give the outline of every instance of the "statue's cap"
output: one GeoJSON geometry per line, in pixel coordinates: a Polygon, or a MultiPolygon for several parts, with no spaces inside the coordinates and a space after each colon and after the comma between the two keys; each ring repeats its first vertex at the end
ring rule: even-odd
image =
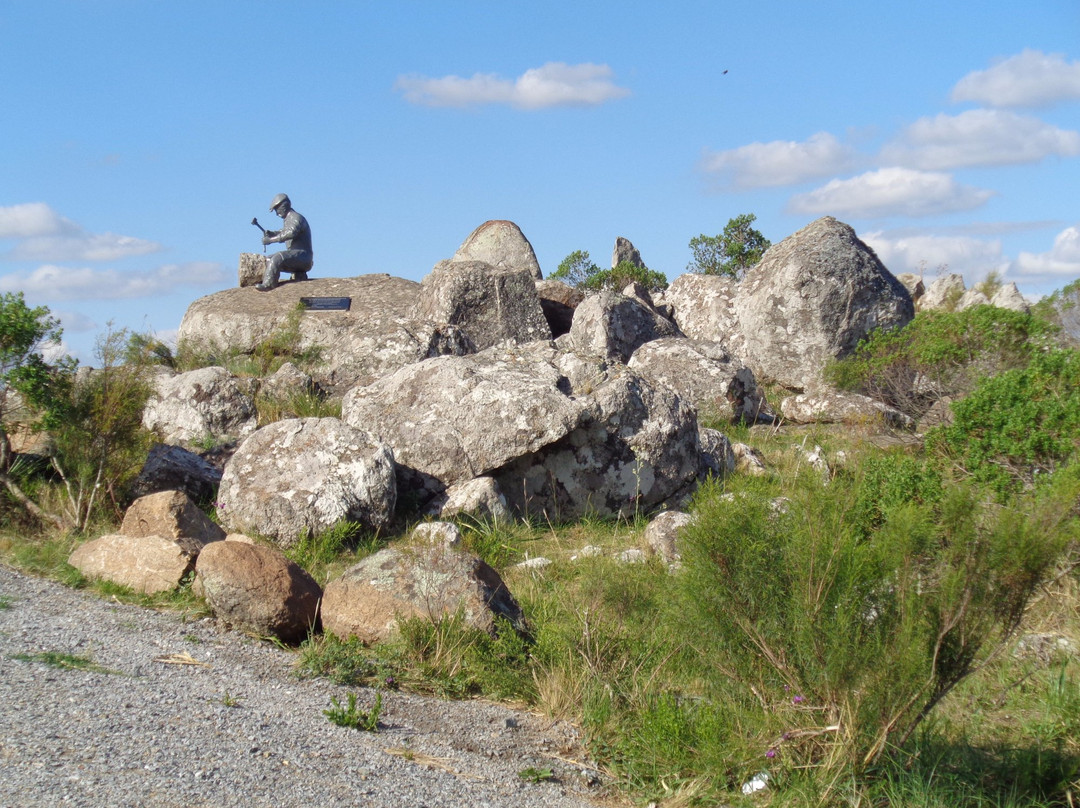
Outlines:
{"type": "Polygon", "coordinates": [[[288,204],[291,208],[291,202],[287,194],[280,193],[273,198],[269,210],[274,212],[281,204],[288,204]]]}

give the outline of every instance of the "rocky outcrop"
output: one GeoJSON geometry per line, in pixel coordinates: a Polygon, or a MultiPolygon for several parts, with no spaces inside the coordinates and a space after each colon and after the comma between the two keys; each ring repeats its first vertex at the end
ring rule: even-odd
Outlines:
{"type": "Polygon", "coordinates": [[[699,429],[699,441],[702,461],[700,474],[703,478],[710,475],[720,478],[731,474],[736,470],[738,459],[731,443],[727,436],[717,430],[703,427],[699,429]]]}
{"type": "Polygon", "coordinates": [[[480,350],[504,341],[524,342],[551,339],[551,333],[537,294],[535,279],[528,269],[515,267],[504,268],[478,261],[441,261],[423,280],[416,311],[421,319],[449,324],[461,330],[476,349],[480,350]]]}
{"type": "Polygon", "coordinates": [[[627,362],[638,347],[655,339],[678,335],[678,328],[643,300],[610,290],[604,290],[597,294],[591,295],[577,307],[569,334],[573,350],[584,354],[627,362]]]}
{"type": "Polygon", "coordinates": [[[132,495],[139,497],[163,491],[182,491],[197,502],[205,502],[213,499],[221,479],[221,470],[198,455],[179,446],[157,443],[152,446],[140,472],[132,486],[132,495]]]}
{"type": "Polygon", "coordinates": [[[536,281],[536,287],[542,310],[547,321],[553,338],[569,333],[576,308],[584,300],[585,296],[581,291],[561,281],[549,280],[536,281]]]}
{"type": "Polygon", "coordinates": [[[257,346],[295,326],[297,332],[292,344],[298,352],[315,351],[320,359],[313,373],[315,382],[330,393],[340,393],[357,384],[365,384],[400,367],[436,355],[469,353],[472,349],[459,330],[449,325],[417,320],[416,307],[420,294],[420,284],[381,273],[350,278],[316,278],[300,283],[287,283],[266,294],[251,288],[228,289],[199,299],[190,305],[180,325],[179,343],[212,355],[226,351],[253,354],[257,346]],[[301,297],[348,297],[351,302],[347,311],[298,311],[301,297]]]}
{"type": "Polygon", "coordinates": [[[252,253],[241,253],[238,265],[238,287],[245,287],[253,286],[262,282],[266,269],[268,256],[264,254],[252,253]]]}
{"type": "Polygon", "coordinates": [[[193,591],[203,597],[219,619],[261,636],[273,637],[290,644],[298,644],[317,628],[321,589],[310,575],[276,549],[247,542],[229,540],[211,544],[199,555],[193,591]]]}
{"type": "Polygon", "coordinates": [[[751,424],[773,422],[773,415],[757,384],[752,371],[725,349],[721,343],[673,337],[665,337],[645,343],[635,350],[627,366],[659,385],[670,389],[697,408],[699,418],[751,424]]]}
{"type": "Polygon", "coordinates": [[[200,442],[217,443],[242,438],[254,431],[257,425],[257,415],[254,402],[254,383],[250,380],[240,380],[222,367],[211,366],[173,376],[165,374],[157,376],[154,383],[155,390],[147,402],[143,415],[143,426],[159,434],[165,443],[187,446],[200,442]]]}
{"type": "Polygon", "coordinates": [[[922,276],[918,274],[910,273],[900,273],[895,276],[904,286],[908,291],[912,298],[914,304],[918,309],[920,298],[926,293],[926,288],[922,276]]]}
{"type": "Polygon", "coordinates": [[[126,512],[120,530],[122,534],[135,537],[144,536],[158,536],[182,540],[192,546],[195,555],[206,544],[225,539],[226,532],[199,509],[188,495],[182,491],[172,490],[141,497],[133,502],[126,512]]]}
{"type": "Polygon", "coordinates": [[[499,269],[524,269],[536,280],[540,280],[543,276],[531,244],[514,222],[503,220],[491,220],[482,224],[469,235],[451,259],[451,262],[482,262],[499,269]]]}
{"type": "Polygon", "coordinates": [[[311,376],[303,371],[291,362],[285,362],[273,374],[262,380],[259,386],[259,392],[262,396],[284,401],[294,396],[317,394],[318,388],[311,376]]]}
{"type": "Polygon", "coordinates": [[[1019,312],[1026,313],[1030,312],[1030,306],[1013,281],[1002,285],[990,299],[990,305],[997,307],[1019,312]]]}
{"type": "Polygon", "coordinates": [[[340,637],[354,636],[366,643],[374,643],[395,634],[400,620],[417,617],[433,621],[460,614],[467,625],[492,633],[497,629],[496,617],[502,617],[521,632],[527,628],[520,608],[496,571],[477,557],[452,548],[443,542],[416,541],[411,546],[386,548],[366,558],[327,585],[323,596],[322,619],[324,629],[340,637]]]}
{"type": "Polygon", "coordinates": [[[649,550],[667,563],[681,561],[681,552],[679,548],[679,537],[682,531],[694,521],[694,517],[689,514],[678,511],[663,511],[655,516],[646,527],[643,538],[649,550]]]}
{"type": "Polygon", "coordinates": [[[289,547],[304,535],[319,534],[342,520],[357,522],[374,531],[386,528],[393,516],[396,494],[393,451],[369,433],[349,426],[336,418],[308,418],[280,421],[264,427],[245,440],[225,466],[219,493],[219,512],[228,528],[241,532],[253,532],[273,538],[280,546],[289,547]]]}
{"type": "Polygon", "coordinates": [[[750,270],[739,285],[734,307],[745,342],[744,358],[761,383],[773,382],[798,392],[819,382],[825,363],[852,353],[860,340],[876,329],[900,328],[914,317],[913,301],[905,288],[884,266],[873,251],[857,237],[852,227],[825,216],[767,250],[760,263],[750,270]]]}
{"type": "Polygon", "coordinates": [[[628,263],[640,268],[645,268],[640,252],[632,243],[629,239],[619,236],[616,240],[613,250],[611,267],[615,268],[621,263],[628,263]]]}
{"type": "Polygon", "coordinates": [[[945,310],[950,311],[954,309],[965,291],[965,285],[962,274],[947,274],[936,277],[929,285],[919,301],[919,310],[945,310]]]}
{"type": "Polygon", "coordinates": [[[469,480],[452,485],[447,488],[444,496],[437,498],[430,512],[437,514],[444,519],[465,514],[478,519],[490,519],[497,522],[506,520],[511,516],[506,499],[501,493],[495,480],[487,476],[480,476],[469,480]]]}

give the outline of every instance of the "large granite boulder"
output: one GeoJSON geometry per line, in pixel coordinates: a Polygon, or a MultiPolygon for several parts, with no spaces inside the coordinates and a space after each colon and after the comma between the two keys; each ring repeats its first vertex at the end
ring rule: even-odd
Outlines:
{"type": "Polygon", "coordinates": [[[282,547],[289,547],[305,535],[321,533],[342,520],[357,522],[374,531],[388,527],[397,501],[393,451],[369,433],[349,426],[336,418],[305,418],[280,421],[262,428],[245,440],[225,466],[219,492],[219,513],[227,527],[238,532],[252,532],[271,537],[282,547]]]}
{"type": "Polygon", "coordinates": [[[276,549],[244,541],[226,540],[209,545],[198,557],[193,591],[204,598],[219,619],[262,636],[274,637],[286,643],[298,644],[317,628],[319,605],[322,592],[318,584],[307,572],[276,549]]]}
{"type": "Polygon", "coordinates": [[[751,370],[729,352],[720,343],[675,337],[665,337],[645,343],[635,350],[627,366],[659,385],[669,388],[697,408],[699,417],[751,424],[773,422],[773,416],[751,370]]]}
{"type": "Polygon", "coordinates": [[[526,269],[535,280],[540,280],[543,276],[531,244],[516,224],[505,220],[490,220],[477,227],[466,239],[451,259],[452,262],[482,262],[500,269],[526,269]]]}
{"type": "Polygon", "coordinates": [[[1026,313],[1030,312],[1030,306],[1014,282],[1009,282],[1000,286],[990,299],[990,304],[996,307],[1002,308],[1017,312],[1026,313]]]}
{"type": "Polygon", "coordinates": [[[340,393],[357,384],[366,384],[405,365],[436,355],[468,353],[473,350],[458,329],[447,324],[417,320],[416,309],[421,284],[381,273],[349,278],[314,278],[305,282],[283,284],[267,294],[251,288],[228,289],[196,300],[189,307],[180,325],[179,343],[210,355],[232,351],[251,354],[257,346],[293,327],[297,329],[295,348],[299,351],[317,350],[320,359],[312,374],[316,383],[329,393],[340,393]],[[348,311],[298,311],[301,297],[350,297],[348,311]]]}
{"type": "Polygon", "coordinates": [[[910,294],[880,261],[874,252],[857,237],[853,229],[831,217],[822,217],[771,248],[741,282],[735,300],[735,310],[745,342],[745,360],[761,383],[773,382],[798,392],[820,381],[822,368],[830,361],[851,354],[861,340],[874,330],[900,328],[915,316],[910,294]]]}
{"type": "Polygon", "coordinates": [[[586,298],[576,309],[569,334],[573,350],[584,354],[627,362],[636,349],[643,344],[659,338],[679,335],[679,329],[645,300],[608,289],[586,298]]]}
{"type": "Polygon", "coordinates": [[[205,547],[198,539],[152,535],[133,536],[122,534],[108,534],[80,545],[70,555],[68,563],[88,578],[104,580],[130,588],[139,594],[155,594],[174,590],[194,567],[195,559],[205,547]]]}
{"type": "Polygon", "coordinates": [[[965,291],[965,283],[962,275],[953,273],[938,276],[930,283],[925,292],[919,299],[919,310],[942,310],[953,311],[965,291]]]}
{"type": "Polygon", "coordinates": [[[366,558],[327,585],[323,597],[321,614],[324,629],[340,637],[356,636],[367,644],[381,641],[396,632],[400,620],[419,617],[433,621],[460,613],[467,625],[492,633],[497,629],[496,617],[505,618],[516,630],[525,631],[526,625],[521,609],[496,571],[479,558],[453,548],[444,542],[417,542],[409,546],[386,548],[366,558]]]}
{"type": "Polygon", "coordinates": [[[569,434],[582,418],[583,406],[560,390],[563,375],[545,359],[516,350],[490,349],[475,355],[460,357],[442,357],[406,367],[372,385],[352,389],[344,398],[342,417],[346,423],[373,431],[393,449],[403,490],[412,490],[425,501],[452,485],[489,473],[512,459],[530,453],[569,434]]]}
{"type": "Polygon", "coordinates": [[[499,267],[480,261],[451,260],[439,262],[423,280],[416,310],[419,319],[449,324],[461,330],[478,351],[504,341],[524,342],[551,339],[551,332],[537,293],[535,278],[529,269],[522,267],[499,267]]]}
{"type": "Polygon", "coordinates": [[[165,443],[187,446],[205,441],[222,442],[243,438],[257,429],[257,414],[254,401],[255,386],[253,380],[240,379],[222,367],[211,366],[175,375],[161,374],[154,380],[154,391],[148,400],[143,413],[143,426],[159,434],[165,443]]]}

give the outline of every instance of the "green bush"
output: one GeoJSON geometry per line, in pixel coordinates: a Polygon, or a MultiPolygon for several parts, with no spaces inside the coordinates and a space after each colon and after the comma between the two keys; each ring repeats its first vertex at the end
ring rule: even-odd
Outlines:
{"type": "Polygon", "coordinates": [[[860,343],[854,354],[828,366],[825,371],[826,378],[839,388],[858,391],[895,407],[917,419],[941,398],[961,396],[969,392],[981,378],[1026,365],[1032,357],[1052,345],[1057,328],[1039,317],[985,305],[958,312],[927,311],[918,313],[902,330],[876,331],[860,343]]]}
{"type": "Polygon", "coordinates": [[[928,437],[929,446],[944,450],[950,459],[980,481],[990,483],[1001,497],[1007,496],[1019,486],[1032,483],[1039,475],[1050,473],[1074,457],[1080,445],[1080,351],[1057,349],[1035,355],[1027,366],[1010,370],[980,382],[970,395],[952,405],[954,420],[951,425],[935,428],[928,437]]]}
{"type": "Polygon", "coordinates": [[[700,235],[691,239],[689,245],[693,258],[686,268],[691,272],[710,275],[725,275],[738,280],[750,269],[759,262],[772,243],[751,226],[757,217],[752,214],[743,214],[729,220],[722,233],[715,236],[700,235]]]}
{"type": "Polygon", "coordinates": [[[751,776],[767,759],[776,774],[809,768],[825,769],[825,782],[840,772],[862,772],[885,752],[903,744],[939,701],[1013,632],[1031,595],[1073,534],[1069,504],[1080,491],[1078,482],[1047,489],[1008,510],[987,506],[971,487],[945,482],[937,495],[929,495],[935,473],[896,459],[888,467],[855,471],[851,485],[822,485],[807,474],[781,503],[751,485],[699,502],[696,521],[683,534],[684,573],[680,578],[670,627],[690,649],[681,662],[699,677],[700,701],[688,708],[721,723],[737,722],[744,746],[734,745],[728,768],[738,778],[751,776]],[[873,509],[865,504],[874,491],[893,494],[873,509]],[[913,480],[911,496],[900,495],[913,480]]]}
{"type": "Polygon", "coordinates": [[[638,283],[651,292],[667,288],[667,279],[664,274],[626,261],[620,262],[615,268],[604,270],[592,262],[587,251],[575,251],[566,257],[555,272],[550,275],[550,279],[559,280],[586,291],[599,291],[603,289],[620,290],[632,282],[638,283]]]}

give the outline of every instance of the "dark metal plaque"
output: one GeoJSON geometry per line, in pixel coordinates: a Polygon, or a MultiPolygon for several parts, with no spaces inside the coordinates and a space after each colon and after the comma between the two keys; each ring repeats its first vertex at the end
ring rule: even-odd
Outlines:
{"type": "Polygon", "coordinates": [[[300,302],[307,310],[318,311],[349,311],[351,304],[351,297],[301,297],[300,302]]]}

